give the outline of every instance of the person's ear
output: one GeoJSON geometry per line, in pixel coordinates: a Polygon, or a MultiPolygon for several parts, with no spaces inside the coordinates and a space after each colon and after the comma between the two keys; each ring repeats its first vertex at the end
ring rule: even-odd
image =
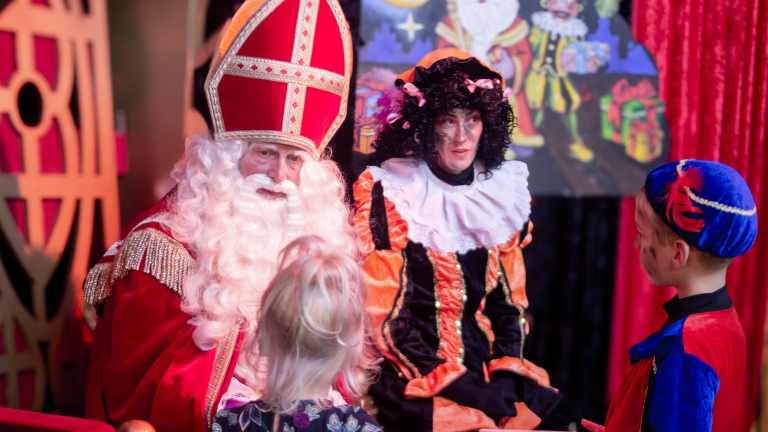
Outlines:
{"type": "Polygon", "coordinates": [[[672,246],[674,251],[673,260],[673,267],[675,270],[683,268],[687,263],[690,257],[690,246],[683,240],[678,238],[673,242],[672,246]]]}

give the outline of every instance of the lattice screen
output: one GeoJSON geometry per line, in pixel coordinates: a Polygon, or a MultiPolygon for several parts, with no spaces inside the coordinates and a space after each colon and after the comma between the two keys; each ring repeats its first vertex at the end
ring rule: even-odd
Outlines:
{"type": "Polygon", "coordinates": [[[106,0],[14,0],[0,12],[0,406],[75,414],[82,406],[89,334],[80,314],[82,303],[81,285],[89,266],[120,235],[106,0]]]}

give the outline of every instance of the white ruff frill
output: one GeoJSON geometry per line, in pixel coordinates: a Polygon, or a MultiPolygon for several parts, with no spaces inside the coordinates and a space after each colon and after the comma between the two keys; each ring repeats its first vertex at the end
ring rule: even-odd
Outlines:
{"type": "Polygon", "coordinates": [[[588,27],[584,21],[575,17],[567,21],[556,20],[549,11],[540,11],[532,13],[532,23],[546,32],[554,34],[564,38],[571,37],[584,37],[588,31],[588,27]]]}
{"type": "Polygon", "coordinates": [[[451,186],[435,176],[424,162],[418,162],[410,158],[398,158],[385,161],[381,167],[369,167],[374,182],[382,181],[384,196],[394,204],[401,217],[408,223],[408,236],[410,240],[419,243],[437,252],[450,253],[457,252],[462,254],[477,248],[493,248],[510,241],[510,236],[522,228],[530,214],[530,196],[527,183],[528,169],[526,164],[516,161],[504,162],[500,168],[492,171],[492,177],[486,179],[480,172],[482,164],[475,162],[475,180],[469,185],[451,186]]]}

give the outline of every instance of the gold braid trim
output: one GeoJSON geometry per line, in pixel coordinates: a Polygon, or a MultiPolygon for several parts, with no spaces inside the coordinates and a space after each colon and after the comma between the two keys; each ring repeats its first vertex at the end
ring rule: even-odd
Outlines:
{"type": "Polygon", "coordinates": [[[499,44],[503,47],[510,47],[515,45],[527,37],[530,31],[530,27],[526,21],[521,21],[522,22],[510,30],[495,37],[492,43],[494,44],[499,44]]]}
{"type": "MultiPolygon", "coordinates": [[[[217,401],[216,399],[224,383],[225,376],[231,362],[239,333],[238,330],[231,330],[227,335],[223,341],[219,341],[216,348],[214,361],[206,394],[204,415],[207,429],[211,429],[215,413],[214,409],[217,401]]],[[[239,329],[245,318],[239,317],[236,321],[236,327],[239,329]]]]}
{"type": "Polygon", "coordinates": [[[178,294],[183,298],[183,284],[187,276],[196,269],[197,263],[189,254],[182,244],[163,233],[153,228],[145,228],[133,232],[126,238],[116,255],[112,263],[102,263],[97,265],[89,272],[84,285],[86,301],[95,307],[99,306],[104,300],[112,295],[115,281],[126,277],[130,271],[138,271],[144,262],[144,273],[151,275],[159,282],[178,294]]]}
{"type": "MultiPolygon", "coordinates": [[[[705,199],[694,194],[690,187],[684,186],[685,189],[690,199],[699,204],[707,206],[725,212],[749,217],[756,214],[756,206],[750,210],[746,210],[712,201],[705,199]]],[[[678,174],[681,178],[683,174],[682,168],[689,159],[684,159],[679,162],[676,168],[678,174]]]]}
{"type": "Polygon", "coordinates": [[[407,291],[408,282],[407,275],[407,267],[408,263],[407,256],[404,248],[401,252],[403,263],[401,270],[401,276],[400,291],[396,303],[389,320],[385,321],[383,328],[383,332],[387,342],[391,350],[405,366],[409,370],[411,375],[408,379],[421,378],[421,375],[417,368],[396,346],[391,334],[391,324],[397,320],[403,305],[405,295],[407,291]]]}

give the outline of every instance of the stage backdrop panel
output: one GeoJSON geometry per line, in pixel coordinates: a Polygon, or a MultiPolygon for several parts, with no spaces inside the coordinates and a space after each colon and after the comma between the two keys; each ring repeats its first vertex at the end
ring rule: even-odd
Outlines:
{"type": "MultiPolygon", "coordinates": [[[[645,47],[634,41],[628,24],[618,12],[618,0],[581,1],[570,6],[558,0],[525,1],[513,0],[363,0],[360,30],[362,46],[357,57],[358,67],[355,109],[355,150],[363,154],[373,152],[372,143],[383,124],[378,117],[382,107],[377,103],[383,94],[392,91],[396,76],[412,67],[437,48],[452,47],[468,51],[502,73],[513,92],[509,100],[514,109],[518,123],[506,158],[526,161],[530,170],[530,191],[535,195],[596,196],[622,196],[636,193],[649,171],[666,161],[669,149],[669,134],[664,115],[666,103],[658,97],[658,72],[653,58],[645,47]]],[[[364,158],[358,154],[352,169],[361,172],[364,158]]]]}
{"type": "Polygon", "coordinates": [[[88,350],[91,334],[81,314],[83,303],[82,282],[88,269],[119,236],[119,218],[115,145],[106,8],[106,0],[14,0],[0,10],[0,406],[82,416],[88,350]]]}

